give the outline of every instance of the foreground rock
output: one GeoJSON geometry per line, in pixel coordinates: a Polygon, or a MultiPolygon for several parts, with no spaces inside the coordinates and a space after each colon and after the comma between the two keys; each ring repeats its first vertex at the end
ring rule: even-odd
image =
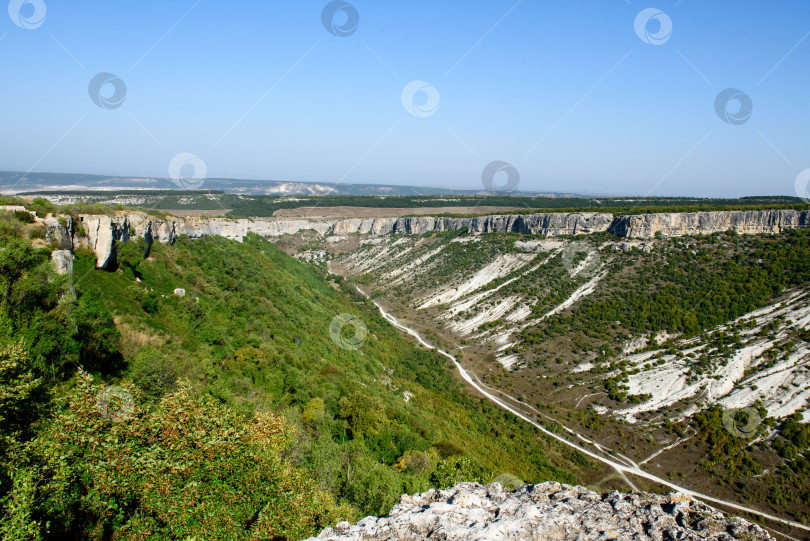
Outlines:
{"type": "Polygon", "coordinates": [[[524,485],[513,492],[502,489],[498,484],[483,486],[476,483],[462,483],[449,490],[433,491],[414,496],[404,496],[388,517],[377,519],[370,516],[353,525],[344,522],[323,531],[316,540],[418,540],[423,539],[452,540],[576,540],[580,541],[609,539],[658,540],[668,539],[701,540],[769,540],[773,539],[764,529],[740,519],[726,516],[709,506],[679,494],[663,496],[642,493],[624,494],[618,492],[602,495],[584,488],[549,482],[537,485],[524,485]]]}

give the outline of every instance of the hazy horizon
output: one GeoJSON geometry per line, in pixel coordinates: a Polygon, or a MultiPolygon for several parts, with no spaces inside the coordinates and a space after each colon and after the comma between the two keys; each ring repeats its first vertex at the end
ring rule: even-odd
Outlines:
{"type": "MultiPolygon", "coordinates": [[[[358,185],[425,188],[445,190],[455,190],[461,195],[472,195],[472,192],[485,193],[484,188],[454,188],[440,185],[430,186],[404,183],[400,184],[381,182],[343,182],[315,181],[291,179],[214,177],[209,176],[207,180],[217,181],[221,180],[254,182],[302,184],[334,186],[347,185],[358,185]],[[467,191],[471,193],[461,193],[467,191]]],[[[561,194],[584,198],[605,197],[613,198],[618,197],[641,198],[647,197],[688,198],[727,198],[732,199],[737,196],[704,196],[687,193],[673,194],[662,196],[651,194],[611,192],[574,192],[555,190],[530,190],[519,187],[511,193],[516,196],[524,194],[536,194],[540,197],[548,195],[553,196],[561,194]]],[[[117,175],[101,173],[46,171],[31,171],[26,174],[71,175],[89,175],[93,176],[124,179],[129,178],[151,180],[171,180],[169,176],[151,175],[117,175]]],[[[165,188],[137,187],[113,188],[98,186],[82,187],[89,192],[132,190],[165,190],[165,188]]],[[[228,191],[218,187],[208,187],[204,181],[200,188],[186,187],[177,184],[168,190],[193,191],[228,191]]],[[[760,193],[747,194],[739,197],[776,197],[783,196],[796,197],[796,193],[769,193],[764,191],[760,193]]],[[[12,192],[7,192],[0,187],[0,193],[5,195],[24,194],[37,191],[44,192],[49,190],[25,190],[24,184],[20,184],[19,188],[12,192]]],[[[65,192],[76,191],[75,185],[66,185],[65,192]]],[[[492,195],[508,195],[508,192],[497,192],[492,195]]],[[[0,171],[8,173],[26,173],[21,171],[0,171]]],[[[319,194],[306,194],[314,197],[319,194]]]]}

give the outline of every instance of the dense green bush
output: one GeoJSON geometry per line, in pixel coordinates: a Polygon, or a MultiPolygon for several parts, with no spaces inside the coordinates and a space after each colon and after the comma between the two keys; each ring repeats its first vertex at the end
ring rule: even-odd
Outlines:
{"type": "MultiPolygon", "coordinates": [[[[336,504],[330,495],[317,488],[308,474],[292,466],[283,456],[293,443],[292,430],[278,417],[271,414],[256,414],[250,419],[192,390],[186,383],[155,406],[138,405],[111,420],[102,416],[98,401],[105,387],[92,383],[92,377],[80,371],[73,388],[57,397],[57,414],[24,449],[19,450],[12,465],[14,487],[4,502],[10,517],[3,522],[4,538],[106,538],[114,532],[116,539],[293,539],[304,538],[339,520],[355,517],[350,509],[336,504]]],[[[119,391],[138,398],[137,390],[129,385],[119,391]]]]}
{"type": "Polygon", "coordinates": [[[151,399],[158,399],[175,389],[178,378],[178,373],[173,361],[170,357],[151,347],[143,347],[130,362],[130,373],[134,382],[144,395],[151,399]]]}
{"type": "Polygon", "coordinates": [[[349,427],[353,436],[357,438],[364,438],[365,436],[378,434],[381,428],[389,422],[385,414],[384,406],[381,400],[377,397],[369,396],[362,392],[356,392],[349,396],[341,398],[339,405],[339,415],[348,421],[349,427]]]}
{"type": "Polygon", "coordinates": [[[31,213],[24,211],[14,211],[14,215],[17,220],[22,223],[27,224],[31,224],[35,222],[35,217],[31,213]]]}

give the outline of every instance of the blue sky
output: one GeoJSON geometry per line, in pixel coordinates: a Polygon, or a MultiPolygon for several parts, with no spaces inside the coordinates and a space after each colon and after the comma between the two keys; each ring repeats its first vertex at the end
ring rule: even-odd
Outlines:
{"type": "MultiPolygon", "coordinates": [[[[172,157],[191,152],[206,163],[208,176],[329,182],[408,184],[480,190],[482,169],[493,160],[504,160],[520,171],[520,189],[589,193],[722,196],[793,194],[795,177],[810,164],[810,2],[664,0],[653,3],[628,0],[351,1],[360,19],[356,31],[345,37],[330,34],[321,22],[326,1],[251,1],[236,3],[213,0],[38,1],[47,8],[41,25],[34,4],[12,0],[12,13],[22,12],[22,29],[9,15],[0,18],[0,67],[6,79],[0,87],[0,169],[167,177],[172,157]],[[123,105],[112,110],[97,106],[87,93],[90,80],[101,72],[114,74],[127,85],[123,105]],[[754,104],[750,118],[737,126],[723,121],[715,110],[715,97],[728,87],[741,90],[754,104]],[[651,6],[672,22],[672,33],[654,45],[661,18],[650,20],[640,37],[633,26],[638,14],[651,6]],[[426,95],[420,92],[403,106],[402,90],[413,80],[429,83],[439,97],[438,106],[420,115],[426,95]]],[[[334,23],[340,28],[346,16],[339,12],[334,23]]],[[[733,115],[739,104],[732,100],[727,109],[733,115]]]]}

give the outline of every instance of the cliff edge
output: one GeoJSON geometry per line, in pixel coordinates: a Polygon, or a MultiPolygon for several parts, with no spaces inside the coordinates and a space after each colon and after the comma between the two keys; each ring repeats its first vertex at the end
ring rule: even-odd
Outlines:
{"type": "Polygon", "coordinates": [[[107,268],[114,259],[115,242],[125,242],[133,238],[144,238],[148,249],[154,241],[171,244],[178,236],[187,235],[192,239],[208,236],[219,236],[238,241],[252,233],[265,237],[277,237],[311,229],[322,236],[356,234],[374,235],[401,234],[417,235],[426,233],[465,229],[474,234],[511,232],[548,237],[582,235],[609,232],[619,238],[650,239],[659,234],[665,237],[709,234],[733,230],[741,234],[775,234],[788,230],[810,227],[810,210],[763,210],[759,211],[727,211],[684,213],[668,213],[622,216],[603,213],[540,213],[459,218],[437,217],[418,217],[351,219],[304,219],[262,218],[250,219],[157,217],[138,212],[126,212],[113,215],[79,215],[75,221],[70,217],[44,219],[51,239],[57,241],[62,250],[71,250],[76,246],[88,246],[96,253],[98,267],[107,268]]]}
{"type": "Polygon", "coordinates": [[[775,234],[786,230],[810,227],[810,211],[790,210],[760,210],[758,211],[721,211],[682,213],[668,213],[622,216],[616,218],[610,226],[609,231],[616,236],[621,237],[651,239],[657,234],[667,237],[708,234],[717,232],[732,231],[742,234],[775,234]]]}

